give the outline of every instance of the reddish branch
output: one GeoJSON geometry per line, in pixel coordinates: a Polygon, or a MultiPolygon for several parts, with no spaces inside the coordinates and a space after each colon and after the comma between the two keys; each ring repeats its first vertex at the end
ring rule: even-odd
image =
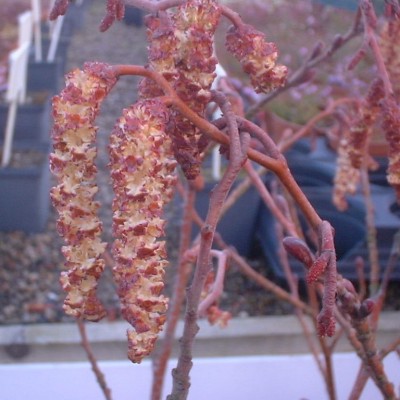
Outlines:
{"type": "Polygon", "coordinates": [[[98,383],[103,393],[106,400],[112,400],[111,391],[108,387],[104,375],[98,365],[97,360],[94,354],[87,336],[85,324],[82,319],[76,319],[79,331],[81,337],[82,345],[87,355],[87,357],[91,365],[93,371],[96,377],[98,383]]]}
{"type": "MultiPolygon", "coordinates": [[[[124,12],[124,5],[131,5],[153,13],[171,8],[183,4],[186,0],[159,0],[161,1],[153,0],[107,0],[106,15],[101,24],[101,30],[104,31],[110,27],[114,21],[122,19],[124,12]]],[[[50,13],[50,20],[54,20],[61,16],[66,14],[68,7],[72,0],[56,0],[54,5],[50,13]]]]}
{"type": "Polygon", "coordinates": [[[282,211],[277,205],[274,200],[261,178],[250,162],[248,160],[244,167],[253,185],[257,190],[261,198],[267,207],[272,213],[274,216],[282,225],[285,229],[287,235],[297,236],[296,228],[293,222],[286,217],[282,211]]]}
{"type": "Polygon", "coordinates": [[[171,395],[167,396],[169,400],[186,399],[190,385],[189,376],[192,365],[192,345],[199,328],[197,324],[198,309],[202,291],[208,274],[210,270],[210,253],[216,228],[219,218],[220,211],[227,194],[231,187],[246,158],[246,153],[242,152],[242,145],[239,137],[239,133],[234,116],[231,112],[229,105],[220,94],[216,94],[214,100],[219,103],[222,110],[228,119],[229,133],[231,144],[229,151],[229,164],[222,179],[213,191],[211,195],[209,208],[205,222],[201,230],[201,239],[199,252],[193,279],[187,293],[187,301],[183,335],[181,341],[181,350],[177,365],[173,372],[173,386],[171,395]]]}
{"type": "Polygon", "coordinates": [[[375,12],[371,0],[360,0],[360,7],[362,14],[362,19],[364,27],[364,41],[368,44],[371,49],[375,59],[376,64],[378,69],[378,73],[383,82],[384,89],[386,97],[393,97],[393,89],[386,66],[385,65],[379,45],[374,31],[377,24],[375,12]]]}
{"type": "MultiPolygon", "coordinates": [[[[379,289],[374,300],[375,302],[372,312],[369,318],[372,329],[375,333],[378,327],[379,316],[382,310],[385,299],[390,278],[394,269],[397,264],[400,254],[400,235],[398,232],[394,238],[388,262],[384,271],[379,289]]],[[[370,375],[364,363],[362,363],[357,377],[351,393],[348,400],[355,400],[359,398],[370,375]]],[[[384,349],[379,352],[379,354],[382,359],[391,352],[400,346],[400,337],[396,339],[384,349]]]]}
{"type": "MultiPolygon", "coordinates": [[[[254,161],[275,173],[297,203],[314,229],[317,229],[321,222],[321,219],[293,177],[287,165],[285,158],[280,153],[273,141],[262,129],[255,124],[243,118],[238,117],[237,120],[240,129],[255,135],[262,141],[268,152],[271,156],[266,155],[250,147],[247,150],[247,156],[254,161]]],[[[178,98],[169,84],[162,76],[155,72],[140,66],[126,65],[113,65],[116,76],[129,75],[139,75],[154,79],[159,86],[164,90],[165,95],[164,102],[178,108],[180,112],[203,132],[210,136],[214,140],[226,146],[230,144],[230,139],[214,125],[203,118],[188,108],[182,100],[178,98]]]]}
{"type": "Polygon", "coordinates": [[[351,324],[355,331],[358,340],[362,347],[362,358],[364,365],[368,368],[370,375],[386,400],[397,400],[393,385],[389,380],[385,372],[381,358],[377,349],[375,335],[371,327],[368,316],[372,310],[373,304],[371,300],[360,303],[355,292],[351,293],[343,280],[338,283],[338,298],[340,301],[342,311],[351,317],[351,324]]]}
{"type": "Polygon", "coordinates": [[[151,400],[158,400],[161,398],[163,383],[168,360],[170,356],[175,335],[176,327],[181,314],[181,311],[185,296],[185,290],[192,261],[187,258],[186,253],[190,246],[192,225],[192,212],[194,205],[196,195],[196,191],[191,186],[186,192],[187,194],[184,199],[182,223],[180,231],[180,242],[175,284],[174,285],[173,292],[169,307],[164,337],[160,350],[154,363],[154,369],[151,400]]]}
{"type": "Polygon", "coordinates": [[[207,311],[220,297],[223,291],[223,285],[225,276],[225,272],[227,267],[228,255],[228,251],[222,251],[212,250],[210,254],[218,260],[217,269],[217,273],[214,281],[212,287],[212,289],[201,302],[199,305],[198,312],[200,317],[206,315],[207,311]]]}

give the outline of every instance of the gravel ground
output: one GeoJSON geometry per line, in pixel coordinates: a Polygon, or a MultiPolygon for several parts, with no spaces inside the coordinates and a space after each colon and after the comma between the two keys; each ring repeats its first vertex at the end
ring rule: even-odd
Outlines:
{"type": "MultiPolygon", "coordinates": [[[[53,209],[46,230],[42,234],[28,235],[20,232],[4,233],[0,232],[0,324],[51,322],[69,321],[62,311],[63,294],[58,281],[60,272],[63,268],[63,259],[59,250],[63,244],[55,229],[55,214],[53,209]]],[[[74,33],[68,54],[67,70],[82,66],[85,61],[99,61],[113,63],[146,64],[146,40],[145,29],[119,23],[115,23],[107,33],[99,34],[98,27],[104,12],[103,4],[93,2],[91,7],[87,10],[82,29],[74,33]]],[[[138,79],[124,77],[116,86],[103,104],[101,113],[97,121],[99,128],[99,155],[98,162],[100,185],[99,199],[102,205],[101,212],[105,228],[105,240],[110,242],[111,209],[112,193],[106,166],[107,162],[106,145],[109,133],[124,107],[135,101],[138,79]]],[[[271,295],[247,280],[232,268],[229,272],[222,303],[235,314],[257,315],[290,313],[292,309],[286,304],[278,301],[271,295]]],[[[109,270],[107,268],[101,283],[99,294],[109,311],[109,319],[119,318],[118,304],[109,270]]],[[[172,261],[176,252],[179,222],[179,202],[173,202],[167,210],[169,221],[167,230],[169,254],[172,261]]],[[[391,289],[391,309],[400,309],[400,301],[396,295],[399,285],[394,285],[391,289]]],[[[254,261],[254,268],[266,273],[265,266],[259,261],[254,261]]],[[[172,263],[167,275],[172,275],[174,270],[172,263]]]]}

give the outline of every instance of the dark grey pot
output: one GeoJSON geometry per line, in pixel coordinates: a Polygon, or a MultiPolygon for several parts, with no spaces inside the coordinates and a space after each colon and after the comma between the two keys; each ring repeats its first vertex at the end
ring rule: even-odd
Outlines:
{"type": "MultiPolygon", "coordinates": [[[[18,105],[16,122],[14,130],[14,143],[26,145],[48,144],[50,141],[50,127],[51,123],[50,112],[50,96],[46,96],[41,101],[18,105]]],[[[6,127],[8,111],[8,104],[0,104],[0,131],[2,135],[0,139],[2,141],[4,140],[3,133],[6,127]]]]}
{"type": "MultiPolygon", "coordinates": [[[[250,256],[254,242],[255,231],[261,200],[257,191],[251,186],[224,215],[217,225],[217,230],[220,234],[222,238],[227,244],[235,247],[239,254],[246,257],[250,256]]],[[[207,213],[209,204],[211,190],[215,187],[216,183],[210,183],[206,185],[205,189],[197,194],[196,205],[196,209],[201,217],[204,219],[207,213]]],[[[196,230],[194,235],[200,231],[196,230]]]]}
{"type": "Polygon", "coordinates": [[[49,192],[50,188],[50,174],[48,165],[47,154],[44,152],[44,159],[42,165],[23,168],[11,168],[13,167],[0,168],[0,231],[23,231],[29,233],[35,233],[43,231],[49,216],[50,204],[49,192]]]}
{"type": "Polygon", "coordinates": [[[61,79],[63,74],[62,67],[59,61],[49,62],[36,62],[32,60],[28,64],[27,87],[28,92],[40,92],[47,91],[51,96],[59,92],[61,87],[61,79]]]}

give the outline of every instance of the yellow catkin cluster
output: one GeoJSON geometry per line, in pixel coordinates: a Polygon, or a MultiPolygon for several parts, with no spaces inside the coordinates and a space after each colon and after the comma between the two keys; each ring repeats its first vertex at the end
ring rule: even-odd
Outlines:
{"type": "Polygon", "coordinates": [[[241,64],[244,71],[250,76],[251,82],[256,92],[260,92],[267,93],[276,88],[281,86],[285,83],[287,74],[287,67],[276,63],[278,55],[278,51],[275,43],[265,41],[265,35],[251,26],[245,24],[239,27],[231,27],[226,38],[226,49],[235,56],[241,64]]]}
{"type": "Polygon", "coordinates": [[[59,216],[57,223],[58,232],[64,237],[66,244],[62,250],[65,257],[67,271],[63,272],[61,278],[62,287],[67,293],[64,305],[65,312],[72,316],[97,321],[105,315],[105,311],[96,296],[97,282],[104,268],[104,261],[100,258],[106,247],[101,240],[102,225],[97,215],[98,205],[94,198],[98,190],[95,179],[96,169],[94,162],[96,155],[95,141],[97,129],[93,124],[101,102],[115,83],[115,79],[104,64],[92,63],[85,65],[84,70],[75,70],[67,75],[65,89],[53,99],[53,111],[54,123],[52,134],[54,151],[50,156],[50,169],[59,182],[51,191],[51,197],[59,216]]]}
{"type": "Polygon", "coordinates": [[[388,144],[388,157],[389,163],[387,171],[387,179],[389,183],[394,189],[396,193],[397,201],[400,202],[400,106],[396,102],[394,98],[387,98],[382,101],[382,127],[384,131],[386,140],[388,144]]]}
{"type": "Polygon", "coordinates": [[[114,129],[110,141],[110,165],[115,197],[113,204],[113,231],[115,238],[113,252],[115,260],[114,277],[121,303],[123,317],[135,328],[128,332],[129,351],[128,356],[134,362],[139,362],[152,351],[157,336],[164,324],[167,305],[167,299],[161,293],[164,286],[163,279],[166,262],[165,242],[158,239],[164,234],[164,222],[162,212],[164,204],[171,199],[175,180],[174,172],[176,165],[172,152],[170,139],[165,133],[165,126],[168,116],[168,112],[160,101],[149,99],[140,101],[123,112],[114,129]]]}
{"type": "Polygon", "coordinates": [[[342,211],[347,209],[346,195],[355,193],[360,179],[360,171],[364,166],[371,169],[376,165],[370,161],[369,148],[374,126],[380,112],[380,102],[384,95],[382,82],[379,78],[372,82],[366,97],[363,100],[355,116],[352,120],[349,129],[346,129],[339,143],[336,171],[334,182],[333,201],[337,208],[342,211]]]}
{"type": "Polygon", "coordinates": [[[338,154],[337,159],[336,172],[334,180],[333,197],[333,203],[339,210],[343,211],[347,209],[348,205],[346,198],[347,195],[352,194],[356,192],[360,177],[360,170],[352,165],[350,157],[349,144],[348,137],[343,137],[340,141],[337,153],[338,154]]]}

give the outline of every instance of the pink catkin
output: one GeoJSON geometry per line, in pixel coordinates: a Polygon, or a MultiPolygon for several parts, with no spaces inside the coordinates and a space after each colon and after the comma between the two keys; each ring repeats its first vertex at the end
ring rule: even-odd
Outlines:
{"type": "Polygon", "coordinates": [[[163,288],[164,269],[168,263],[166,259],[165,241],[160,240],[164,233],[165,222],[162,218],[163,205],[172,198],[175,180],[174,171],[176,163],[172,155],[170,139],[165,133],[165,125],[168,118],[168,111],[161,102],[154,99],[146,99],[139,102],[125,110],[115,126],[110,139],[110,165],[115,197],[113,203],[113,232],[115,239],[113,250],[115,261],[113,273],[121,303],[122,315],[135,328],[128,331],[128,357],[134,362],[138,363],[152,351],[158,335],[165,321],[168,299],[161,294],[163,288]]]}
{"type": "Polygon", "coordinates": [[[83,70],[73,70],[66,77],[67,85],[59,95],[53,98],[53,111],[54,123],[52,132],[53,150],[50,156],[50,168],[59,183],[51,189],[51,197],[58,214],[57,227],[59,234],[63,236],[66,243],[62,250],[65,257],[67,271],[62,272],[60,281],[64,290],[67,294],[64,304],[64,310],[71,316],[96,321],[105,316],[105,310],[96,296],[97,284],[105,265],[102,255],[106,245],[101,240],[102,224],[96,213],[100,204],[94,200],[97,192],[95,159],[97,151],[95,145],[97,129],[94,125],[94,121],[99,111],[101,103],[116,82],[116,78],[107,64],[97,63],[87,63],[83,70]]]}

